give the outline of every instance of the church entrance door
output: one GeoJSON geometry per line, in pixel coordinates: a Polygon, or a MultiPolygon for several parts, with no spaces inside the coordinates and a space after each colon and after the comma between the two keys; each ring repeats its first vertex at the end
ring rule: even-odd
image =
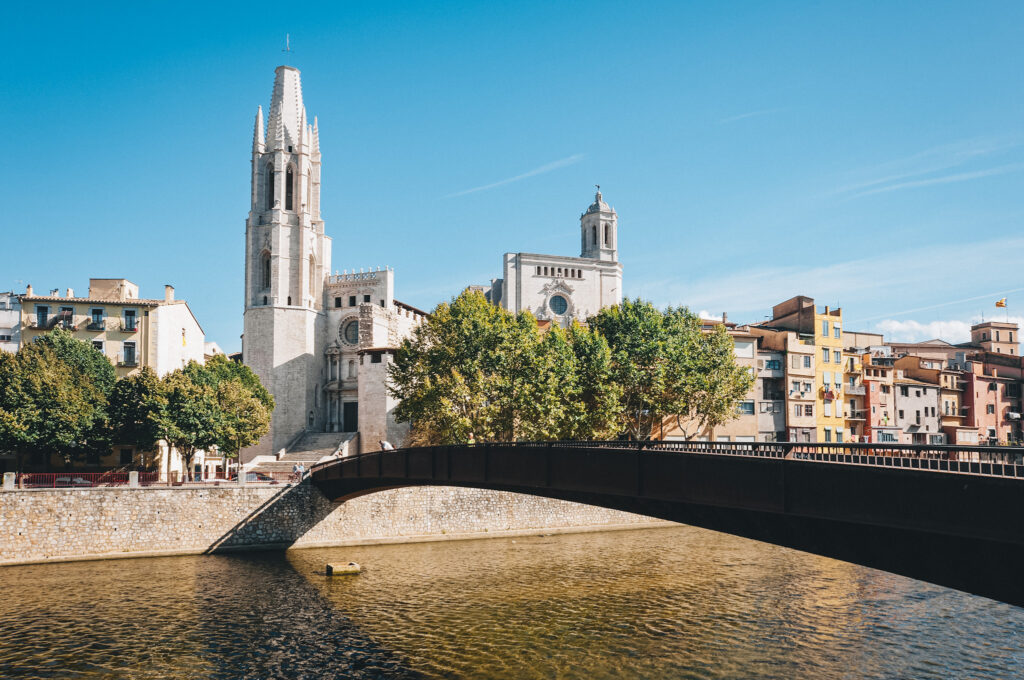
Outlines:
{"type": "Polygon", "coordinates": [[[358,402],[343,402],[342,427],[342,432],[354,432],[358,431],[358,402]]]}

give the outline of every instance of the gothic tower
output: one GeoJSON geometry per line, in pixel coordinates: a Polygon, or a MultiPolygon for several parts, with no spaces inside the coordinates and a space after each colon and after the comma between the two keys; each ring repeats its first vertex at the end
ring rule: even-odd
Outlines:
{"type": "Polygon", "coordinates": [[[266,130],[261,106],[257,111],[253,140],[251,176],[251,206],[246,224],[243,358],[277,400],[269,433],[255,446],[243,452],[243,463],[257,455],[270,455],[285,447],[305,430],[322,430],[321,369],[326,322],[323,293],[325,274],[330,271],[331,239],[325,236],[320,211],[320,182],[321,162],[316,118],[309,126],[303,103],[299,70],[289,66],[277,67],[266,130]]]}
{"type": "Polygon", "coordinates": [[[581,216],[581,257],[613,262],[617,261],[617,215],[614,209],[603,201],[599,186],[594,201],[581,216]]]}

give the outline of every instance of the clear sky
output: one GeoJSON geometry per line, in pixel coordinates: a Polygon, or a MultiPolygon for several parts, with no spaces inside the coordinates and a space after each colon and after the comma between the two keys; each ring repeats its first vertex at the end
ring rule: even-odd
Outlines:
{"type": "Polygon", "coordinates": [[[1007,296],[1011,318],[1024,310],[1024,2],[623,3],[589,2],[452,3],[174,3],[154,10],[141,3],[14,3],[4,8],[0,117],[7,153],[0,172],[0,289],[86,288],[88,277],[125,277],[141,285],[143,297],[159,297],[166,282],[188,300],[208,336],[229,352],[241,348],[243,251],[253,117],[259,104],[267,107],[286,32],[295,51],[288,61],[302,70],[306,110],[319,118],[323,168],[323,212],[337,270],[388,265],[396,269],[396,297],[423,309],[499,274],[503,251],[579,254],[578,220],[598,184],[620,217],[619,239],[626,294],[746,321],[762,320],[773,304],[800,293],[843,308],[848,329],[884,329],[893,339],[965,338],[967,325],[1007,296]]]}

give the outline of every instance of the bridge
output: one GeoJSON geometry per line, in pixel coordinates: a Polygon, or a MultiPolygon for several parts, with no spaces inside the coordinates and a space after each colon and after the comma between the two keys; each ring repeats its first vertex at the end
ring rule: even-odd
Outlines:
{"type": "Polygon", "coordinates": [[[1024,450],[992,447],[909,446],[857,444],[815,445],[790,443],[628,442],[553,442],[410,448],[367,453],[323,463],[311,469],[311,481],[331,500],[341,500],[390,488],[419,485],[463,486],[529,494],[601,506],[683,523],[817,554],[1024,606],[1024,450]]]}

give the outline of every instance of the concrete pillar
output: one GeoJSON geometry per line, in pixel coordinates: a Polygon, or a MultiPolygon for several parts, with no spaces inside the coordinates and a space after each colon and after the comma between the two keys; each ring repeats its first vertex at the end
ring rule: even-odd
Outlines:
{"type": "Polygon", "coordinates": [[[129,471],[129,488],[139,488],[139,475],[138,471],[129,471]]]}
{"type": "Polygon", "coordinates": [[[240,464],[238,467],[237,481],[240,486],[246,484],[247,471],[240,464]]]}
{"type": "Polygon", "coordinates": [[[3,490],[13,490],[17,487],[15,486],[16,478],[16,473],[12,472],[5,472],[3,475],[3,482],[2,486],[3,490]]]}

